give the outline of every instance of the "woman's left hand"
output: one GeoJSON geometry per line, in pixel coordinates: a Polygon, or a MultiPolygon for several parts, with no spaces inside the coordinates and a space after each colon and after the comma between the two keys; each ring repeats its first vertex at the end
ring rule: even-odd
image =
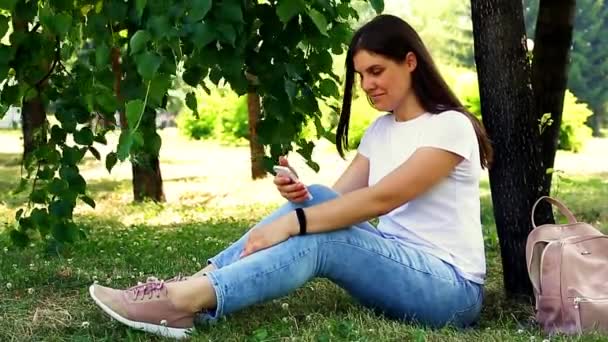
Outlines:
{"type": "Polygon", "coordinates": [[[273,246],[286,240],[293,234],[291,234],[293,222],[291,216],[296,216],[292,213],[289,213],[268,224],[251,230],[240,257],[243,258],[256,252],[273,246]]]}

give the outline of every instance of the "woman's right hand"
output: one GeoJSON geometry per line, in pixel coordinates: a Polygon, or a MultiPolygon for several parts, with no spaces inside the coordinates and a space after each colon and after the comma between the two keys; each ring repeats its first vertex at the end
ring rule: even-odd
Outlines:
{"type": "MultiPolygon", "coordinates": [[[[300,182],[301,181],[293,182],[289,177],[281,176],[277,174],[274,178],[274,183],[281,195],[283,197],[289,201],[296,203],[305,202],[309,197],[309,193],[305,185],[300,182]]],[[[282,155],[279,159],[279,165],[287,167],[295,174],[298,175],[293,168],[289,164],[287,159],[282,155]]]]}

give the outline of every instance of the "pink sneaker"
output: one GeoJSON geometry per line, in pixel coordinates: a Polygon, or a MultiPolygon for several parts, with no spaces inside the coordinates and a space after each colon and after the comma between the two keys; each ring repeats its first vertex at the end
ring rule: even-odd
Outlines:
{"type": "Polygon", "coordinates": [[[124,324],[133,328],[166,337],[181,339],[188,337],[188,333],[193,330],[193,325],[194,314],[179,310],[172,304],[168,297],[164,281],[150,282],[132,287],[126,290],[118,290],[94,284],[90,286],[89,291],[92,298],[99,307],[113,318],[124,324]]]}
{"type": "MultiPolygon", "coordinates": [[[[163,279],[164,283],[178,282],[187,280],[191,277],[179,274],[178,275],[166,280],[164,280],[163,279]]],[[[162,279],[160,279],[154,276],[150,276],[146,279],[146,283],[157,282],[161,281],[162,279]]],[[[140,281],[139,283],[138,281],[138,285],[141,285],[140,281]]]]}

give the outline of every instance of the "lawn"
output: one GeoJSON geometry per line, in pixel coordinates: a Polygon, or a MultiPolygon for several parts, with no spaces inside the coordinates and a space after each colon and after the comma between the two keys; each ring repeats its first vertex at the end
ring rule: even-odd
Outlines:
{"type": "MultiPolygon", "coordinates": [[[[23,251],[11,246],[7,234],[0,231],[0,341],[159,341],[163,339],[128,329],[110,319],[89,300],[87,288],[94,280],[117,287],[128,286],[149,276],[170,277],[178,272],[193,273],[210,257],[233,242],[249,227],[281,203],[268,178],[255,182],[248,179],[248,149],[244,147],[225,147],[214,143],[184,141],[172,131],[163,132],[162,167],[167,203],[132,204],[128,164],[120,165],[110,176],[97,161],[88,159],[81,166],[92,196],[99,203],[95,210],[78,206],[77,221],[88,233],[88,239],[64,248],[37,243],[23,251]]],[[[342,290],[325,280],[316,280],[287,297],[244,310],[221,320],[216,325],[199,329],[192,341],[540,341],[547,338],[531,322],[532,306],[507,301],[503,294],[500,260],[487,180],[481,183],[483,194],[482,212],[488,263],[488,277],[485,302],[480,325],[474,329],[459,331],[451,329],[432,330],[384,319],[358,305],[342,290]]],[[[558,153],[558,169],[562,170],[556,180],[556,195],[567,203],[579,218],[608,231],[608,174],[581,168],[584,160],[597,151],[577,155],[558,153]]],[[[10,191],[17,186],[19,174],[19,135],[0,132],[0,217],[7,226],[13,224],[13,212],[24,202],[24,195],[11,195],[10,191]]],[[[323,168],[318,174],[304,168],[301,160],[293,159],[303,178],[314,182],[330,183],[345,165],[328,146],[322,146],[316,156],[323,168]]],[[[602,336],[584,336],[583,341],[602,341],[602,336]]],[[[551,337],[552,341],[578,339],[551,337]]],[[[598,140],[597,145],[606,146],[605,140],[598,140]]]]}

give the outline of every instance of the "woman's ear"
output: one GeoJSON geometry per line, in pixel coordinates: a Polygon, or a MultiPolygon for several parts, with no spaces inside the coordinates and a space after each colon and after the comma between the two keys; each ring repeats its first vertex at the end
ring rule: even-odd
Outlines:
{"type": "Polygon", "coordinates": [[[412,52],[408,52],[405,58],[405,63],[407,68],[409,72],[413,72],[417,66],[417,59],[416,55],[412,52]]]}

